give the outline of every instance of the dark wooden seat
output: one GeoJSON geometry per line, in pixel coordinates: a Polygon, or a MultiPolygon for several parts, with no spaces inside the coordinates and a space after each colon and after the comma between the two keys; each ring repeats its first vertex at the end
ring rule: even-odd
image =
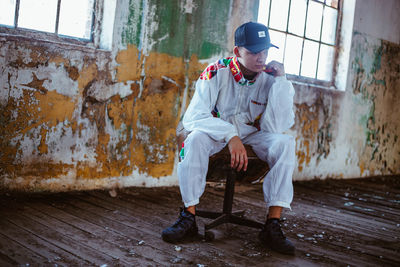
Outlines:
{"type": "MultiPolygon", "coordinates": [[[[207,178],[208,181],[217,179],[226,182],[222,212],[212,211],[208,211],[196,209],[196,215],[204,218],[213,219],[210,223],[205,224],[205,235],[207,240],[212,240],[214,236],[209,230],[219,225],[226,223],[231,223],[256,228],[262,228],[263,224],[243,217],[245,211],[236,211],[232,212],[232,208],[235,184],[237,182],[248,182],[253,183],[260,182],[269,170],[268,164],[260,160],[249,145],[245,145],[248,157],[248,168],[246,172],[238,172],[230,167],[230,153],[227,146],[218,153],[210,157],[207,178]]],[[[180,122],[177,129],[177,135],[178,149],[180,149],[182,143],[186,138],[189,132],[184,129],[180,122]]]]}

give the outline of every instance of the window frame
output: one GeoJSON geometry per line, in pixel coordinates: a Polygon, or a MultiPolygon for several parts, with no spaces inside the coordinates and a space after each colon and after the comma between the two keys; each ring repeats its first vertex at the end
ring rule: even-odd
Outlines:
{"type": "Polygon", "coordinates": [[[47,42],[59,44],[64,44],[74,46],[100,49],[100,40],[102,25],[104,0],[94,0],[92,23],[91,28],[90,39],[87,39],[59,34],[57,33],[58,29],[60,10],[60,6],[61,0],[58,0],[57,7],[56,21],[55,32],[46,32],[32,29],[22,28],[18,27],[17,23],[19,14],[19,6],[20,0],[16,0],[15,14],[13,26],[8,25],[0,24],[0,37],[4,37],[12,39],[25,39],[30,40],[47,42]]]}
{"type": "MultiPolygon", "coordinates": [[[[337,20],[336,31],[335,36],[334,53],[332,65],[332,76],[330,81],[321,80],[317,78],[312,78],[299,75],[291,74],[286,74],[287,78],[297,83],[310,85],[314,85],[318,87],[326,88],[331,89],[338,89],[336,83],[337,74],[339,66],[339,62],[341,42],[341,34],[343,11],[343,4],[344,0],[338,0],[338,5],[337,9],[338,13],[337,20]]],[[[299,36],[288,31],[290,14],[291,10],[290,5],[293,0],[289,0],[288,15],[286,27],[286,31],[278,30],[280,29],[269,28],[269,25],[265,25],[271,30],[289,35],[295,36],[303,39],[302,51],[301,52],[303,55],[304,40],[308,40],[318,42],[319,46],[325,43],[320,40],[316,41],[305,36],[299,36]]],[[[268,15],[268,24],[270,23],[270,17],[272,1],[278,1],[276,0],[270,0],[269,4],[268,15]]],[[[325,5],[325,1],[321,2],[316,0],[308,0],[313,2],[321,3],[325,5]]],[[[307,12],[304,20],[307,20],[307,12]]],[[[319,71],[317,66],[316,73],[319,71]]],[[[304,26],[306,30],[306,21],[304,26]]],[[[282,48],[286,50],[286,47],[282,48]]],[[[262,1],[264,0],[259,0],[259,2],[262,1]]],[[[260,5],[259,3],[258,9],[260,5]]],[[[321,28],[322,30],[322,23],[321,28]]],[[[308,2],[307,5],[308,8],[308,2]]],[[[319,52],[318,55],[319,58],[319,52]]]]}

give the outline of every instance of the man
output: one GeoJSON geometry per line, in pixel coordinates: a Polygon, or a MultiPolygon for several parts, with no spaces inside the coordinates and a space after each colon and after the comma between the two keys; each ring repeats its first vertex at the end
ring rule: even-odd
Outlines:
{"type": "Polygon", "coordinates": [[[248,162],[246,151],[243,144],[249,144],[260,159],[266,161],[271,169],[263,181],[263,191],[268,213],[267,220],[259,236],[261,242],[276,251],[287,254],[294,254],[295,249],[293,245],[282,233],[279,222],[282,208],[289,208],[293,197],[292,175],[295,165],[295,142],[293,137],[282,133],[290,128],[294,123],[293,102],[294,90],[292,84],[286,80],[283,64],[273,61],[265,66],[269,47],[277,47],[271,44],[267,26],[249,21],[236,29],[235,34],[234,57],[222,59],[207,68],[201,75],[196,84],[196,91],[183,118],[183,125],[190,133],[184,142],[184,148],[181,152],[181,161],[178,166],[178,173],[180,189],[185,208],[181,212],[177,222],[162,232],[163,240],[174,243],[197,234],[197,227],[195,219],[195,207],[204,191],[209,157],[218,152],[228,145],[231,156],[231,168],[246,171],[248,162]]]}

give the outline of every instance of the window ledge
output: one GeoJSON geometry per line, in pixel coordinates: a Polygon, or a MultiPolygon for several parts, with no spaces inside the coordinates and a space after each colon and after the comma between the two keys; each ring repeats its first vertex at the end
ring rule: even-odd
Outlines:
{"type": "Polygon", "coordinates": [[[103,49],[96,47],[92,41],[86,41],[71,37],[62,37],[52,33],[39,32],[37,31],[26,29],[17,29],[4,27],[0,27],[0,41],[28,41],[34,44],[39,44],[46,43],[58,46],[58,47],[63,48],[71,49],[80,51],[93,52],[111,53],[111,51],[103,49]]]}
{"type": "Polygon", "coordinates": [[[289,80],[294,84],[300,85],[301,86],[305,86],[319,88],[329,90],[338,90],[335,85],[331,82],[324,81],[295,75],[290,74],[286,74],[287,79],[289,80]]]}

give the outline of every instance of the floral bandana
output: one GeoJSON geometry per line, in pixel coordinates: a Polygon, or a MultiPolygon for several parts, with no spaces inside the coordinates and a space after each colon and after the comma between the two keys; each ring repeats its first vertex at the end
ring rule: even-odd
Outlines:
{"type": "Polygon", "coordinates": [[[229,65],[231,72],[234,77],[235,81],[242,85],[252,85],[257,80],[255,79],[254,79],[250,81],[244,78],[244,76],[240,69],[238,59],[237,61],[237,57],[232,57],[234,58],[231,58],[229,65]]]}
{"type": "Polygon", "coordinates": [[[244,76],[240,69],[239,64],[237,57],[227,57],[229,58],[225,58],[221,59],[214,64],[205,69],[204,72],[200,75],[200,79],[205,80],[209,80],[213,78],[217,73],[219,69],[225,68],[229,67],[233,76],[235,81],[239,83],[241,85],[252,85],[257,80],[255,79],[254,79],[250,81],[244,78],[244,76]]]}

